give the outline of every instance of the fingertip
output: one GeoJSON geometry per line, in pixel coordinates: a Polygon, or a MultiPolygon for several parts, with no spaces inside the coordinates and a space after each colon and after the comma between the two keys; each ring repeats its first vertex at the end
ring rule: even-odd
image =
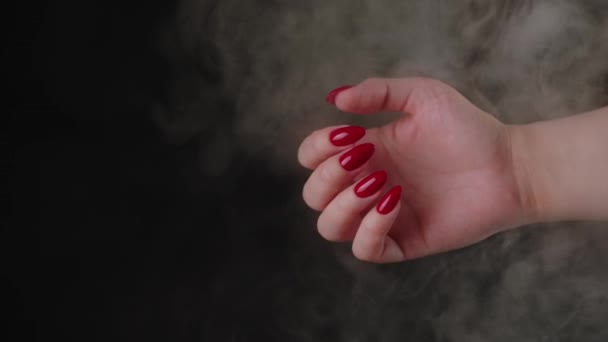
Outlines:
{"type": "Polygon", "coordinates": [[[305,150],[305,146],[303,145],[307,142],[306,141],[301,144],[300,145],[298,149],[297,156],[298,163],[303,167],[307,169],[310,169],[310,166],[309,166],[307,161],[304,156],[305,156],[304,152],[305,150]]]}
{"type": "Polygon", "coordinates": [[[353,87],[352,85],[346,85],[338,87],[332,90],[327,94],[325,99],[327,103],[331,104],[336,105],[336,101],[339,95],[345,91],[353,87]]]}
{"type": "Polygon", "coordinates": [[[359,126],[342,126],[330,132],[329,136],[329,140],[332,145],[338,147],[342,147],[349,146],[355,143],[360,140],[364,137],[366,133],[366,128],[359,126]]]}
{"type": "Polygon", "coordinates": [[[352,86],[337,94],[334,101],[335,106],[340,110],[346,112],[350,112],[357,108],[353,104],[356,93],[356,86],[352,86]]]}
{"type": "Polygon", "coordinates": [[[368,162],[371,158],[375,152],[375,145],[371,143],[363,143],[354,147],[342,154],[339,158],[339,164],[345,171],[350,172],[354,171],[360,168],[368,162]]]}
{"type": "Polygon", "coordinates": [[[382,198],[378,203],[376,207],[377,212],[382,215],[387,215],[393,211],[397,206],[399,204],[402,191],[402,187],[399,185],[390,189],[382,198]]]}
{"type": "Polygon", "coordinates": [[[371,210],[363,219],[353,242],[352,250],[355,257],[363,261],[374,262],[391,262],[404,260],[404,254],[401,249],[392,238],[388,235],[401,209],[401,203],[400,199],[401,191],[401,186],[395,186],[390,190],[379,200],[375,210],[371,210]]]}
{"type": "Polygon", "coordinates": [[[367,198],[377,194],[382,188],[385,184],[387,180],[388,176],[387,171],[381,170],[372,173],[362,179],[354,185],[353,191],[358,198],[367,198]]]}

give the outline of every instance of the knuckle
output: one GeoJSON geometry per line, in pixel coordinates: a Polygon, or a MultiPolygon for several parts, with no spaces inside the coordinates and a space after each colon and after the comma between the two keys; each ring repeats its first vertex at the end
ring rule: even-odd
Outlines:
{"type": "Polygon", "coordinates": [[[305,153],[306,149],[305,143],[302,143],[299,148],[297,157],[300,164],[301,165],[308,168],[309,166],[310,168],[310,164],[306,157],[305,153]]]}
{"type": "Polygon", "coordinates": [[[332,242],[342,242],[345,240],[340,226],[336,224],[330,220],[328,220],[326,216],[322,214],[319,218],[317,225],[317,229],[320,235],[326,240],[332,242]]]}
{"type": "Polygon", "coordinates": [[[414,77],[413,76],[412,81],[416,82],[420,87],[426,87],[443,86],[444,83],[436,79],[428,77],[422,76],[417,76],[419,77],[414,77]]]}
{"type": "Polygon", "coordinates": [[[337,241],[337,237],[335,233],[332,229],[332,227],[327,221],[325,218],[325,215],[321,214],[317,222],[317,230],[318,232],[325,240],[335,242],[333,241],[337,241]]]}
{"type": "Polygon", "coordinates": [[[321,211],[322,209],[318,199],[316,195],[315,197],[312,191],[311,191],[309,183],[306,183],[303,189],[302,193],[302,197],[305,203],[312,209],[316,211],[321,211]]]}
{"type": "Polygon", "coordinates": [[[352,251],[355,257],[363,261],[372,262],[380,262],[379,244],[381,244],[384,238],[378,231],[378,228],[363,221],[359,227],[357,239],[356,240],[352,247],[352,251]]]}
{"type": "Polygon", "coordinates": [[[352,204],[348,199],[347,197],[342,194],[338,196],[337,196],[332,203],[333,210],[337,212],[342,213],[342,215],[346,215],[350,216],[353,215],[353,208],[352,204]]]}
{"type": "Polygon", "coordinates": [[[325,133],[321,133],[320,131],[316,131],[313,135],[312,137],[311,144],[311,151],[316,155],[322,155],[326,147],[325,140],[328,139],[327,134],[325,133]]]}
{"type": "Polygon", "coordinates": [[[353,244],[352,251],[354,256],[358,259],[362,261],[370,262],[374,262],[377,260],[376,259],[371,252],[370,249],[365,247],[360,244],[353,244]]]}
{"type": "Polygon", "coordinates": [[[313,139],[314,140],[318,140],[325,136],[326,134],[326,129],[324,128],[320,128],[322,129],[317,129],[312,132],[311,136],[313,139]]]}
{"type": "Polygon", "coordinates": [[[429,96],[436,97],[443,97],[447,95],[451,92],[452,88],[446,84],[441,81],[435,79],[427,78],[421,78],[420,83],[421,87],[420,88],[423,92],[425,94],[429,96]]]}
{"type": "Polygon", "coordinates": [[[368,84],[372,85],[380,83],[384,83],[384,81],[385,79],[378,77],[369,77],[371,78],[367,78],[363,83],[367,85],[368,84]]]}
{"type": "Polygon", "coordinates": [[[298,161],[305,167],[310,168],[314,168],[316,162],[315,161],[318,157],[323,151],[323,140],[322,133],[319,129],[311,133],[300,145],[298,151],[298,161]]]}
{"type": "Polygon", "coordinates": [[[326,163],[321,165],[318,169],[318,179],[320,183],[324,186],[326,186],[334,182],[336,177],[335,173],[332,167],[326,163]]]}

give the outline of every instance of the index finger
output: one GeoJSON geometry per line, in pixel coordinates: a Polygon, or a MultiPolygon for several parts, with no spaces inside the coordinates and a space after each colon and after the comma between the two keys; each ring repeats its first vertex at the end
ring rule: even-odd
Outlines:
{"type": "Polygon", "coordinates": [[[351,147],[364,136],[366,132],[365,128],[358,126],[346,126],[334,126],[328,127],[315,131],[303,140],[299,148],[298,155],[298,159],[301,165],[309,169],[314,169],[320,165],[323,161],[336,154],[351,147]]]}

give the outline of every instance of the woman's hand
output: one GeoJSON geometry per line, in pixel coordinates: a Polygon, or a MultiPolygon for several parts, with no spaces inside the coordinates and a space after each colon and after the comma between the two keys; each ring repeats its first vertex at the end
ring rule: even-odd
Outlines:
{"type": "Polygon", "coordinates": [[[403,112],[403,117],[382,127],[365,130],[355,127],[329,127],[314,132],[301,143],[298,158],[303,166],[314,170],[304,187],[303,196],[306,203],[312,208],[321,212],[318,222],[318,230],[323,237],[331,241],[353,241],[353,254],[360,259],[375,262],[395,262],[424,256],[470,245],[502,230],[524,223],[527,219],[528,203],[525,182],[519,181],[512,156],[509,128],[476,107],[452,88],[438,81],[427,79],[413,78],[409,79],[370,79],[350,88],[342,88],[330,94],[328,101],[335,104],[341,111],[363,114],[371,114],[384,111],[403,112]]]}

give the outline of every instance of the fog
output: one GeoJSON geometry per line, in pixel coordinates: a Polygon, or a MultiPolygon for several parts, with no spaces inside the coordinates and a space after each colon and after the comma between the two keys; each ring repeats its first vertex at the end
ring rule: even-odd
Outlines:
{"type": "Polygon", "coordinates": [[[522,123],[565,116],[608,105],[608,1],[359,0],[301,1],[181,0],[175,6],[154,4],[144,12],[134,5],[125,10],[107,10],[112,21],[98,20],[103,44],[98,44],[92,35],[75,33],[88,22],[83,10],[63,25],[62,6],[52,15],[45,36],[49,43],[38,48],[37,66],[48,84],[43,93],[76,123],[76,142],[64,140],[74,132],[66,127],[52,145],[43,141],[34,153],[24,148],[16,157],[26,185],[35,177],[38,183],[20,188],[24,202],[34,192],[44,199],[24,206],[18,217],[35,227],[15,235],[33,257],[10,273],[26,308],[22,316],[40,330],[68,338],[197,341],[608,341],[608,224],[572,222],[529,226],[498,235],[468,248],[399,264],[377,265],[356,261],[348,244],[327,243],[315,232],[316,215],[301,200],[301,188],[308,174],[296,162],[298,143],[313,130],[332,124],[359,124],[373,128],[394,117],[395,113],[364,117],[342,113],[323,102],[327,91],[372,77],[429,76],[451,84],[475,104],[507,123],[522,123]],[[42,229],[36,214],[64,226],[53,232],[42,229]],[[37,286],[49,271],[58,283],[43,291],[37,286]],[[68,193],[55,205],[47,197],[50,190],[68,193]],[[75,206],[78,214],[52,214],[65,205],[75,206]],[[85,62],[73,66],[65,57],[74,53],[85,62]],[[82,73],[108,62],[106,69],[82,73]],[[41,165],[47,165],[43,176],[37,175],[41,165]],[[36,264],[30,274],[22,269],[36,264]]]}

